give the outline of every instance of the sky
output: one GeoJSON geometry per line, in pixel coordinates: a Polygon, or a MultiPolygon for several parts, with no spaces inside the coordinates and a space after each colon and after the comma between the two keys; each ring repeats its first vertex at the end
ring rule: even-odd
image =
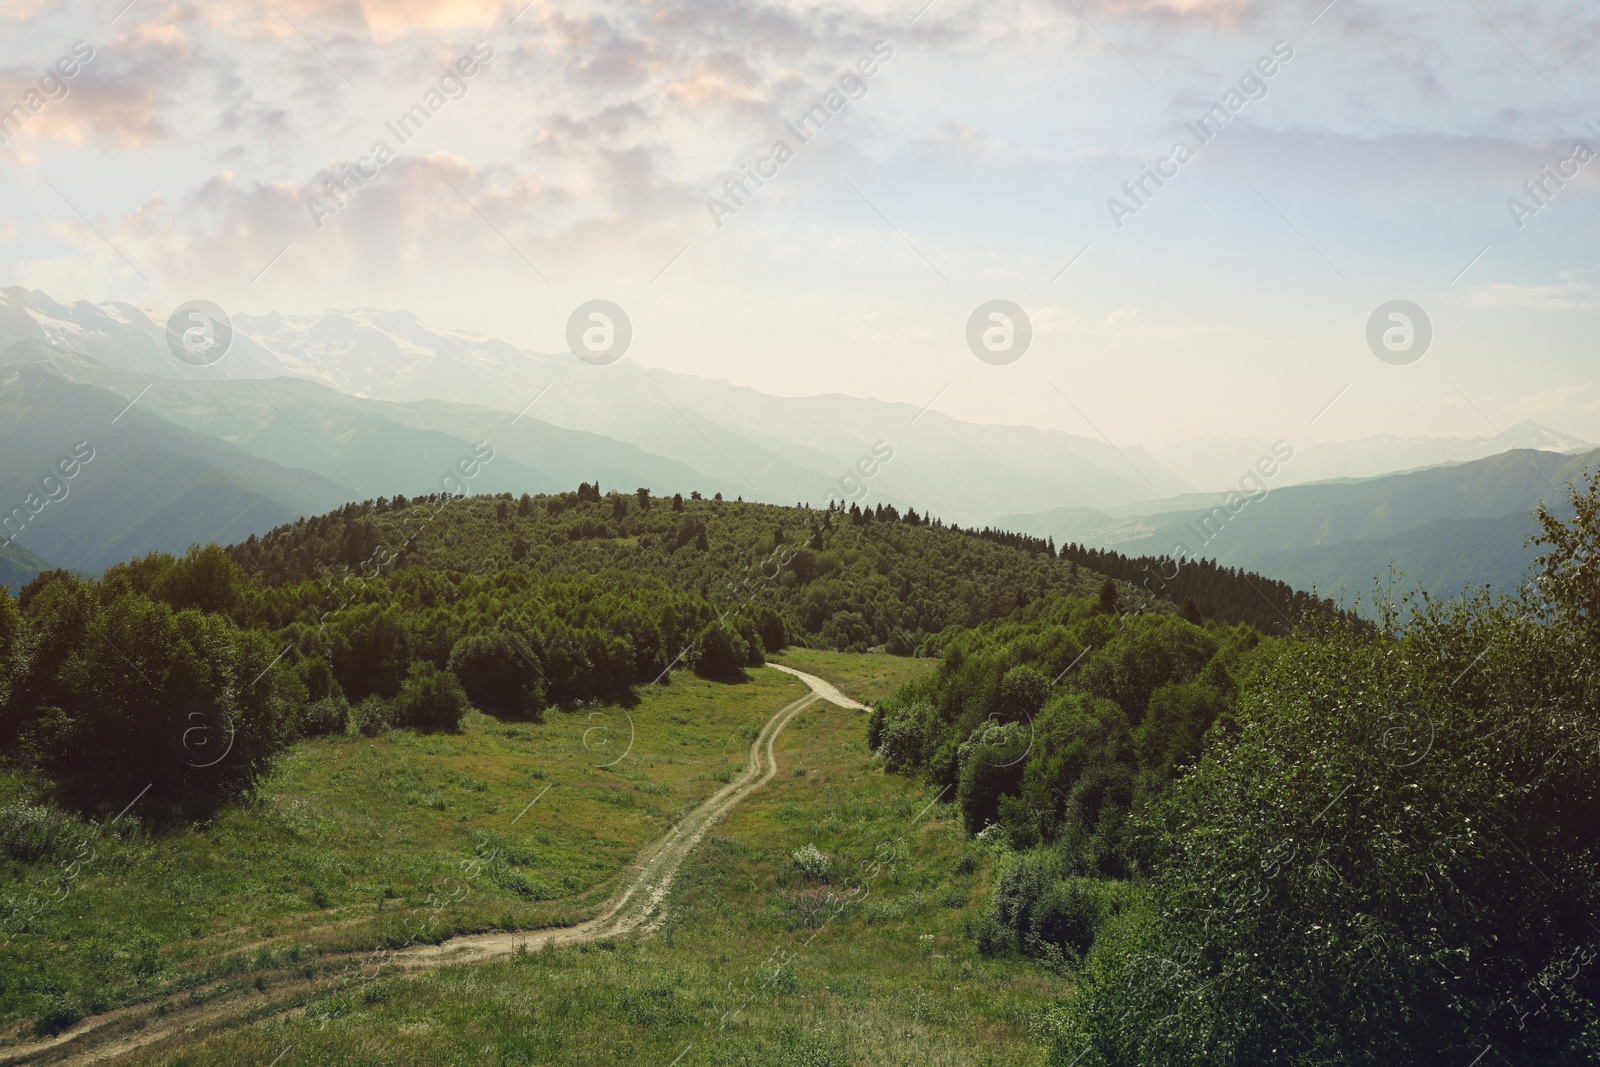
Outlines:
{"type": "Polygon", "coordinates": [[[1600,93],[1596,93],[1600,10],[1585,0],[1276,0],[870,0],[852,5],[687,0],[554,4],[538,0],[219,0],[215,2],[2,0],[0,37],[0,284],[40,289],[59,300],[127,300],[160,318],[190,299],[253,315],[367,306],[411,310],[436,327],[479,331],[539,352],[563,352],[573,310],[597,298],[625,309],[637,362],[792,396],[836,392],[922,404],[969,421],[1029,424],[1158,448],[1195,437],[1337,440],[1380,434],[1485,437],[1527,419],[1600,443],[1594,343],[1600,300],[1600,93]],[[994,299],[1021,307],[1033,340],[1013,362],[982,360],[969,342],[969,319],[994,299]],[[1414,312],[1379,311],[1396,300],[1421,308],[1432,341],[1420,352],[1414,312]]]}

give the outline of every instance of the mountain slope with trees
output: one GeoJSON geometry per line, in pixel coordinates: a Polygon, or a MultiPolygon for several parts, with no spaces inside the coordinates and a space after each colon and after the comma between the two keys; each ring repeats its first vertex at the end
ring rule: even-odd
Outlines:
{"type": "Polygon", "coordinates": [[[1236,492],[1230,505],[1221,494],[1198,494],[1101,512],[1078,507],[1002,518],[1011,529],[1132,555],[1173,553],[1212,558],[1225,567],[1245,568],[1320,594],[1349,607],[1392,570],[1404,575],[1404,588],[1444,595],[1487,585],[1509,594],[1521,584],[1537,553],[1527,545],[1530,512],[1541,504],[1559,510],[1567,505],[1559,486],[1581,481],[1600,464],[1600,450],[1571,454],[1519,449],[1469,462],[1367,479],[1283,486],[1249,499],[1236,492]]]}
{"type": "Polygon", "coordinates": [[[1073,982],[1039,1027],[1052,1043],[1050,1062],[1126,1067],[1173,1063],[1227,1067],[1348,1063],[1447,1065],[1484,1061],[1526,1065],[1590,1063],[1600,1037],[1596,862],[1600,857],[1600,729],[1596,687],[1600,608],[1600,479],[1534,515],[1541,556],[1535,578],[1514,596],[1382,601],[1375,625],[1317,612],[1286,637],[1119,610],[1116,596],[1043,602],[949,640],[937,668],[876,708],[869,738],[884,767],[954,791],[968,830],[1001,856],[987,911],[967,932],[990,955],[1028,954],[1073,982]]]}
{"type": "MultiPolygon", "coordinates": [[[[278,529],[231,549],[239,564],[273,584],[356,569],[381,548],[383,569],[415,565],[476,574],[511,569],[552,576],[592,575],[617,569],[698,593],[724,611],[750,600],[766,604],[781,616],[792,639],[821,647],[849,650],[883,647],[895,653],[937,652],[944,634],[1003,617],[1043,597],[1094,594],[1105,575],[1077,560],[1059,558],[1050,541],[991,529],[966,529],[890,505],[827,510],[680,496],[661,499],[640,489],[630,493],[605,492],[586,482],[578,491],[546,496],[371,501],[278,529]]],[[[1258,575],[1229,572],[1215,575],[1213,598],[1268,632],[1282,628],[1299,612],[1328,608],[1258,575]]],[[[1144,580],[1158,571],[1156,560],[1123,560],[1118,577],[1171,609],[1183,605],[1187,589],[1144,580]]]]}

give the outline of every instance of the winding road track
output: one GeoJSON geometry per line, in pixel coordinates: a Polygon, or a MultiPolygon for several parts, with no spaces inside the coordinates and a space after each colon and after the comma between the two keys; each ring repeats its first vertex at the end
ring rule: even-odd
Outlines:
{"type": "MultiPolygon", "coordinates": [[[[849,709],[867,710],[828,682],[790,667],[767,665],[803,680],[812,691],[780,709],[768,720],[753,743],[744,773],[705,801],[644,850],[634,864],[639,870],[597,916],[574,926],[459,936],[435,945],[419,945],[395,951],[381,965],[405,972],[495,959],[521,951],[604,939],[656,926],[663,920],[662,906],[684,858],[732,808],[775,776],[777,768],[774,746],[785,725],[818,698],[849,709]]],[[[340,981],[338,974],[195,1007],[176,997],[120,1009],[89,1018],[57,1037],[0,1049],[0,1065],[32,1063],[97,1064],[113,1060],[181,1033],[190,1036],[285,1013],[340,981]]]]}

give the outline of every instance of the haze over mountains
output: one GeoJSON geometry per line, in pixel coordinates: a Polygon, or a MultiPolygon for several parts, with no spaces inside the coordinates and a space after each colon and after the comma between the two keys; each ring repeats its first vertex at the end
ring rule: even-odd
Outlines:
{"type": "Polygon", "coordinates": [[[628,360],[597,368],[571,355],[529,352],[481,334],[431,328],[409,313],[362,309],[311,316],[235,316],[233,346],[218,364],[195,368],[172,357],[161,322],[127,303],[60,303],[40,292],[0,289],[0,444],[14,460],[0,485],[7,512],[31,499],[25,531],[12,530],[0,558],[0,581],[15,585],[48,564],[93,571],[134,554],[213,540],[226,543],[352,500],[436,492],[550,492],[597,480],[606,488],[701,493],[822,506],[830,497],[915,508],[964,525],[991,525],[1138,554],[1166,554],[1178,547],[1348,600],[1366,591],[1391,562],[1435,592],[1481,582],[1514,587],[1528,559],[1529,509],[1596,459],[1585,442],[1531,422],[1482,438],[1373,438],[1298,447],[1273,478],[1271,495],[1198,532],[1223,495],[1195,491],[1234,484],[1273,443],[1246,439],[1203,439],[1153,451],[1032,427],[967,424],[925,407],[838,395],[783,398],[724,382],[642,367],[628,360]],[[36,485],[78,443],[88,441],[96,454],[55,502],[36,485]]]}
{"type": "Polygon", "coordinates": [[[1019,426],[976,426],[909,405],[835,395],[798,398],[771,397],[740,386],[640,367],[629,359],[602,368],[585,364],[572,355],[528,352],[479,334],[431,329],[409,313],[359,309],[307,317],[235,316],[233,345],[226,358],[210,368],[187,367],[170,356],[161,323],[128,304],[57,303],[42,293],[0,289],[0,348],[27,338],[80,352],[112,367],[164,378],[206,381],[294,377],[352,396],[398,403],[447,401],[515,414],[556,427],[594,433],[637,447],[695,470],[707,490],[729,486],[747,497],[781,503],[822,503],[831,489],[842,498],[852,491],[837,484],[882,440],[895,455],[869,480],[872,499],[930,510],[964,524],[981,523],[998,513],[1032,508],[1041,499],[1069,499],[1105,507],[1192,488],[1138,447],[1119,450],[1096,439],[1019,426]]]}
{"type": "MultiPolygon", "coordinates": [[[[1282,486],[1337,479],[1362,478],[1490,457],[1517,448],[1574,454],[1594,449],[1595,445],[1526,419],[1499,432],[1473,438],[1416,436],[1404,439],[1388,433],[1358,440],[1297,445],[1293,460],[1284,464],[1273,483],[1282,486]]],[[[1263,455],[1269,453],[1273,443],[1263,438],[1194,438],[1152,451],[1152,456],[1201,491],[1228,489],[1263,455]]]]}
{"type": "Polygon", "coordinates": [[[1272,488],[1252,500],[1239,493],[1190,494],[1157,503],[1110,509],[1060,508],[1041,513],[1001,517],[999,524],[1009,529],[1139,555],[1215,558],[1222,564],[1254,570],[1351,606],[1359,598],[1369,598],[1376,581],[1393,569],[1403,577],[1399,585],[1445,595],[1487,583],[1507,592],[1520,586],[1538,549],[1525,543],[1538,527],[1530,512],[1541,503],[1567,518],[1566,483],[1581,482],[1600,466],[1600,449],[1574,455],[1519,449],[1480,460],[1378,478],[1272,488]]]}

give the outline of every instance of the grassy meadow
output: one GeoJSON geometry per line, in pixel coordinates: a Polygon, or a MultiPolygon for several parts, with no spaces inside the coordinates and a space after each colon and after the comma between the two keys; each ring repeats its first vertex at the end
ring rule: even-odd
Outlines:
{"type": "MultiPolygon", "coordinates": [[[[210,821],[156,834],[139,825],[137,805],[117,824],[102,829],[58,816],[46,830],[37,858],[0,860],[0,904],[25,917],[0,955],[0,1031],[9,1042],[65,1026],[77,1017],[186,990],[209,997],[246,984],[317,973],[319,956],[441,939],[462,932],[572,924],[594,913],[639,851],[744,767],[752,739],[771,714],[806,691],[802,682],[777,671],[755,669],[744,683],[709,682],[680,671],[667,684],[643,688],[632,707],[592,703],[548,712],[544,723],[504,722],[474,712],[459,733],[386,732],[374,738],[344,735],[295,743],[247,802],[226,808],[210,821]]],[[[36,798],[37,782],[13,775],[0,779],[0,806],[36,798]]]]}
{"type": "MultiPolygon", "coordinates": [[[[1063,991],[1059,980],[1033,964],[979,957],[962,925],[987,900],[994,858],[963,834],[957,810],[907,778],[887,775],[868,757],[865,716],[817,701],[793,720],[778,742],[779,776],[736,809],[688,859],[675,884],[659,929],[609,941],[525,953],[495,961],[342,985],[276,1017],[143,1050],[124,1062],[171,1065],[256,1063],[301,1064],[525,1064],[794,1065],[953,1065],[1044,1064],[1037,1024],[1063,991]],[[793,855],[809,844],[824,856],[802,869],[793,855]]],[[[578,801],[552,804],[554,789],[517,824],[527,840],[567,841],[578,801]]],[[[725,709],[732,693],[761,698],[760,718],[790,696],[769,671],[753,671],[749,686],[713,688],[709,705],[725,709]]],[[[641,812],[595,799],[598,840],[622,840],[641,812]]],[[[837,657],[831,681],[878,677],[877,656],[837,657]]],[[[513,798],[493,786],[479,798],[509,818],[531,794],[509,778],[519,788],[513,798]]],[[[700,698],[699,684],[674,682],[670,691],[648,696],[635,716],[658,700],[700,698]]],[[[524,869],[527,878],[555,879],[542,856],[524,869]]],[[[474,891],[462,913],[489,916],[504,905],[498,896],[473,913],[474,891]]],[[[701,763],[721,758],[707,726],[701,763]]],[[[640,807],[665,809],[646,793],[640,807]]],[[[680,769],[680,789],[698,780],[680,769]]]]}
{"type": "Polygon", "coordinates": [[[768,657],[771,661],[816,675],[834,684],[840,691],[857,700],[867,702],[888,697],[903,684],[921,677],[937,665],[938,659],[872,653],[862,654],[791,646],[768,657]]]}

